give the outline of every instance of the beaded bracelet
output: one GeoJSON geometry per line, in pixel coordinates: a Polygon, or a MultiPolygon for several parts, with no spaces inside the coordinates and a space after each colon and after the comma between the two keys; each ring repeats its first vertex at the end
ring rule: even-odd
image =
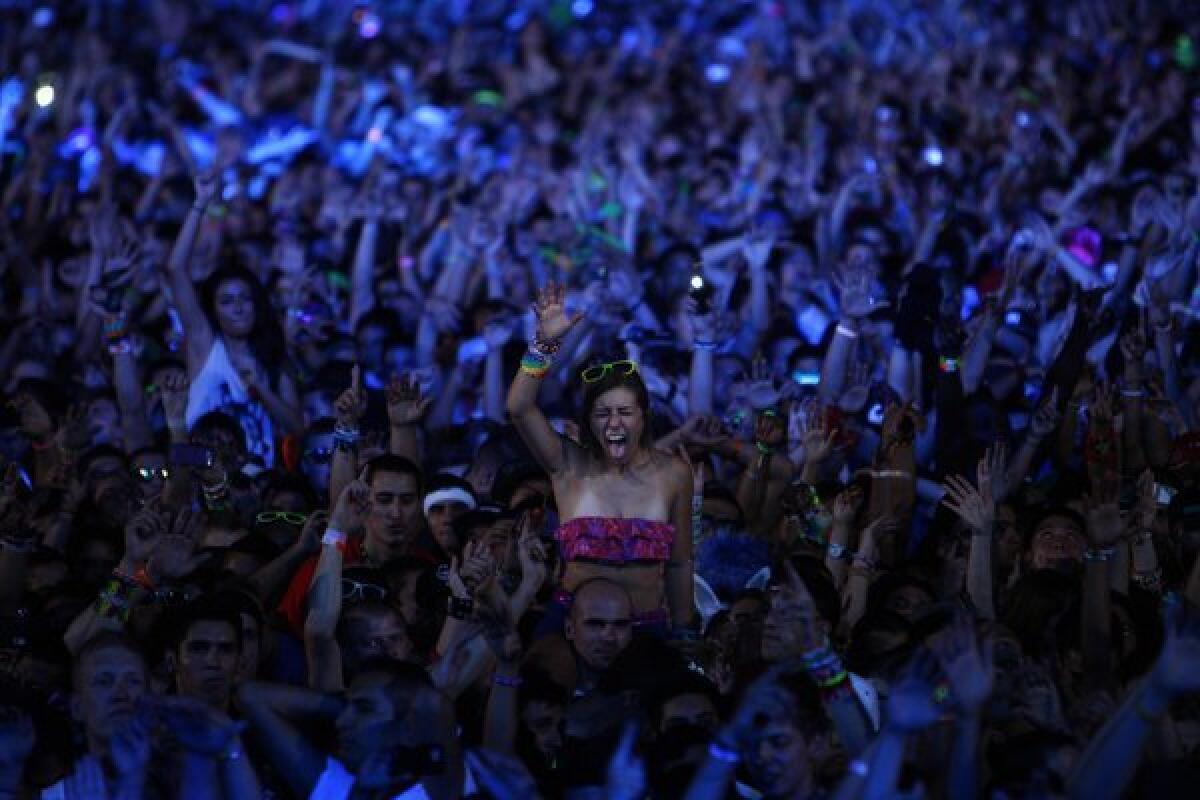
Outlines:
{"type": "Polygon", "coordinates": [[[333,434],[334,446],[340,449],[353,448],[357,447],[358,442],[360,438],[360,432],[358,428],[343,425],[339,424],[335,424],[333,434]]]}
{"type": "Polygon", "coordinates": [[[550,354],[542,353],[532,346],[522,358],[520,364],[520,371],[534,378],[539,379],[543,378],[549,371],[552,359],[550,354]]]}
{"type": "Polygon", "coordinates": [[[98,617],[116,619],[122,623],[127,621],[132,605],[131,601],[132,587],[113,577],[104,586],[98,596],[94,608],[98,617]]]}

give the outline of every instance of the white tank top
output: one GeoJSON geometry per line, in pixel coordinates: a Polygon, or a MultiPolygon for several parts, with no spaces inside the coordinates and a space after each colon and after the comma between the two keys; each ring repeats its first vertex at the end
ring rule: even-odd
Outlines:
{"type": "Polygon", "coordinates": [[[273,429],[269,415],[261,403],[251,398],[236,369],[231,362],[222,338],[216,336],[203,367],[191,380],[185,419],[190,430],[198,418],[211,411],[222,411],[237,420],[245,432],[248,454],[260,457],[267,468],[272,468],[274,461],[274,446],[273,429]]]}

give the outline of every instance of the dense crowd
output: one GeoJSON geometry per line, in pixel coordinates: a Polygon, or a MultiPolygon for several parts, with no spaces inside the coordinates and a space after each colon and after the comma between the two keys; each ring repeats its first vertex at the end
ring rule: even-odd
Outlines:
{"type": "Polygon", "coordinates": [[[0,1],[0,798],[658,798],[1195,797],[1200,771],[1200,54],[1200,14],[1185,0],[1038,3],[985,0],[495,0],[428,2],[101,0],[43,3],[0,1]]]}

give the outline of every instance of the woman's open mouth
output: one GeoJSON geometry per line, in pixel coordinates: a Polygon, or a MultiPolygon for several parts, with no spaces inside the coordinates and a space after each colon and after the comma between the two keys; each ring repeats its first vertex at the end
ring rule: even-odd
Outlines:
{"type": "Polygon", "coordinates": [[[627,435],[622,432],[608,432],[605,437],[605,444],[608,455],[614,460],[620,460],[625,457],[627,450],[627,435]]]}

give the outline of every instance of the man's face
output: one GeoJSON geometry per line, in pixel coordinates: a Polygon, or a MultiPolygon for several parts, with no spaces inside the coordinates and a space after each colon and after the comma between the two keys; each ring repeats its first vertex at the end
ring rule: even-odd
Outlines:
{"type": "Polygon", "coordinates": [[[425,515],[431,534],[445,552],[450,553],[458,552],[459,544],[453,528],[453,523],[468,510],[467,504],[459,502],[439,502],[431,505],[425,515]]]}
{"type": "Polygon", "coordinates": [[[304,447],[301,457],[301,470],[311,487],[318,492],[326,492],[329,488],[333,442],[332,433],[311,433],[304,438],[304,447]]]}
{"type": "Polygon", "coordinates": [[[566,638],[571,641],[580,659],[593,670],[602,671],[608,668],[630,643],[632,636],[632,611],[628,596],[614,587],[603,585],[594,585],[576,598],[565,626],[566,638]]]}
{"type": "Polygon", "coordinates": [[[671,728],[683,725],[694,725],[714,733],[719,723],[719,714],[710,697],[704,694],[684,694],[671,698],[663,706],[659,733],[664,733],[671,728]]]}
{"type": "Polygon", "coordinates": [[[759,730],[749,751],[746,766],[753,785],[761,791],[766,798],[786,798],[799,797],[811,781],[810,744],[794,725],[784,721],[772,720],[759,730]]]}
{"type": "Polygon", "coordinates": [[[146,691],[146,670],[141,658],[124,648],[115,646],[94,651],[80,668],[75,705],[75,714],[82,722],[89,736],[106,740],[116,728],[129,722],[134,716],[139,702],[146,691]]]}
{"type": "Polygon", "coordinates": [[[932,604],[933,600],[925,591],[915,586],[904,586],[895,591],[889,596],[886,604],[887,610],[891,611],[911,622],[921,617],[922,613],[932,604]]]}
{"type": "Polygon", "coordinates": [[[1074,521],[1066,517],[1052,516],[1042,521],[1035,530],[1031,544],[1031,562],[1034,569],[1049,569],[1081,563],[1086,543],[1083,533],[1074,521]]]}
{"type": "Polygon", "coordinates": [[[532,700],[521,712],[522,721],[533,737],[535,746],[547,763],[551,762],[561,749],[563,742],[562,734],[564,717],[564,708],[560,705],[553,704],[538,700],[532,700]]]}
{"type": "Polygon", "coordinates": [[[336,720],[336,725],[340,754],[347,767],[353,772],[374,751],[370,733],[377,724],[391,722],[397,719],[397,712],[383,687],[386,679],[381,675],[368,674],[354,680],[347,693],[346,704],[336,720]]]}
{"type": "Polygon", "coordinates": [[[404,661],[411,655],[412,647],[403,619],[397,614],[389,610],[385,613],[356,614],[350,633],[347,638],[347,661],[351,663],[361,663],[369,659],[381,657],[397,661],[404,661]]]}
{"type": "Polygon", "coordinates": [[[791,592],[781,588],[771,593],[769,606],[763,626],[761,645],[761,655],[765,661],[773,663],[798,655],[803,649],[806,641],[817,633],[803,630],[803,625],[808,624],[824,625],[815,613],[811,613],[814,623],[805,622],[811,615],[803,608],[806,601],[802,601],[791,592]]]}
{"type": "Polygon", "coordinates": [[[240,651],[236,630],[227,622],[219,620],[200,620],[191,625],[176,654],[177,662],[176,675],[177,689],[180,694],[198,697],[208,704],[220,708],[227,705],[239,665],[240,651]]]}
{"type": "Polygon", "coordinates": [[[375,474],[371,483],[371,506],[366,522],[366,538],[368,542],[374,542],[392,552],[401,552],[412,542],[419,530],[422,522],[422,510],[415,477],[409,474],[381,471],[375,474]]]}

